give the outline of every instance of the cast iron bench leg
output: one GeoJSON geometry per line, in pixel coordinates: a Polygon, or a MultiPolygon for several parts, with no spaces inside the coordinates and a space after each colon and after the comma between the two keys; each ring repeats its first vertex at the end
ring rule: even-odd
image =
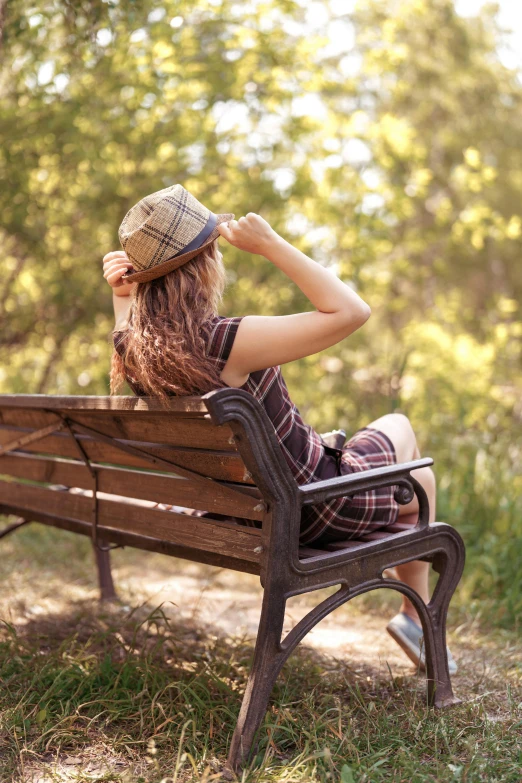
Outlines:
{"type": "Polygon", "coordinates": [[[464,566],[465,552],[461,537],[453,529],[449,528],[444,534],[446,544],[443,552],[439,552],[433,562],[433,567],[440,575],[431,600],[426,607],[427,613],[430,619],[431,632],[425,633],[428,698],[429,704],[439,708],[447,707],[462,702],[453,693],[448,667],[446,648],[446,623],[448,608],[452,597],[461,577],[464,566]]]}
{"type": "MultiPolygon", "coordinates": [[[[354,588],[343,590],[329,597],[301,621],[281,644],[281,638],[285,612],[285,599],[283,591],[267,586],[264,595],[260,622],[253,661],[236,727],[232,739],[227,764],[228,768],[236,771],[247,764],[260,726],[266,712],[273,686],[284,662],[290,653],[311,628],[331,611],[357,595],[380,587],[396,589],[391,581],[383,579],[378,583],[362,583],[354,588]]],[[[454,697],[447,663],[445,631],[448,607],[462,574],[465,556],[464,546],[460,535],[452,527],[445,526],[439,532],[441,548],[433,558],[426,552],[426,559],[433,560],[433,567],[440,575],[430,603],[426,605],[414,591],[402,584],[400,591],[407,595],[416,607],[422,620],[426,650],[427,683],[429,704],[438,708],[446,707],[460,703],[460,699],[454,697]]],[[[420,550],[416,556],[421,559],[424,554],[420,550]]]]}
{"type": "MultiPolygon", "coordinates": [[[[98,575],[100,590],[100,597],[102,601],[107,600],[115,600],[117,597],[114,587],[111,570],[110,559],[110,552],[104,551],[93,545],[98,575]]],[[[30,523],[31,520],[20,517],[0,531],[0,538],[3,538],[22,527],[30,523]]]]}
{"type": "Polygon", "coordinates": [[[283,594],[275,590],[270,591],[267,586],[264,595],[260,621],[252,666],[248,679],[237,724],[230,745],[227,767],[235,771],[247,764],[256,735],[265,715],[273,686],[286,657],[280,647],[285,611],[285,599],[283,594]]]}
{"type": "Polygon", "coordinates": [[[19,516],[14,522],[10,524],[3,528],[0,532],[0,538],[3,538],[12,533],[16,531],[20,528],[30,523],[32,521],[19,516]]]}
{"type": "MultiPolygon", "coordinates": [[[[110,552],[101,550],[93,544],[93,548],[97,567],[100,592],[100,600],[105,601],[115,600],[117,598],[112,577],[110,559],[110,552]]],[[[100,543],[103,544],[102,540],[100,543]]]]}

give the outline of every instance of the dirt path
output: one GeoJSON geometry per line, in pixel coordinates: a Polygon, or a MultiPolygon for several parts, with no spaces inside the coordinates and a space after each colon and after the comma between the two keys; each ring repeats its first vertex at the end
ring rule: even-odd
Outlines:
{"type": "MultiPolygon", "coordinates": [[[[223,634],[256,637],[263,592],[258,577],[152,554],[126,551],[113,555],[113,573],[117,589],[128,607],[146,603],[152,608],[163,603],[166,612],[179,620],[184,618],[214,626],[223,634]]],[[[373,603],[371,611],[365,611],[364,599],[357,599],[333,612],[309,633],[302,644],[350,662],[356,668],[361,663],[400,675],[412,673],[412,664],[385,631],[386,623],[398,608],[400,601],[397,596],[384,602],[381,609],[373,603]]],[[[35,574],[24,570],[11,575],[11,589],[0,595],[0,615],[15,625],[22,625],[38,615],[57,615],[64,609],[64,604],[97,599],[97,588],[79,579],[69,583],[62,579],[64,573],[55,573],[52,579],[41,579],[35,574]]],[[[468,625],[448,631],[452,648],[462,673],[455,678],[455,686],[471,665],[474,671],[487,664],[488,653],[469,643],[474,639],[473,627],[468,625]]],[[[288,602],[284,629],[286,633],[328,592],[323,590],[313,594],[295,597],[288,602]]]]}

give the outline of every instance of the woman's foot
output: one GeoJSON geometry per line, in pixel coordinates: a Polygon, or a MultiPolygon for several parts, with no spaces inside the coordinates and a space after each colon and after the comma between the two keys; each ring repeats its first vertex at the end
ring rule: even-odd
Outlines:
{"type": "MultiPolygon", "coordinates": [[[[406,613],[400,612],[390,621],[386,628],[391,637],[396,641],[410,659],[421,671],[425,671],[425,654],[423,640],[423,632],[421,627],[406,613]]],[[[458,668],[456,663],[448,647],[447,646],[448,666],[450,675],[456,674],[458,668]]]]}

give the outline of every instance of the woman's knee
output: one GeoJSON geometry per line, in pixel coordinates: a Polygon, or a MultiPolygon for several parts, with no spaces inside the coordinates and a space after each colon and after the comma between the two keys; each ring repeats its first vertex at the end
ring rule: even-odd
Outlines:
{"type": "Polygon", "coordinates": [[[405,414],[399,413],[388,413],[373,421],[368,426],[378,428],[384,425],[388,427],[394,428],[398,431],[411,433],[413,436],[413,428],[409,419],[405,414]]]}
{"type": "Polygon", "coordinates": [[[405,414],[399,413],[391,413],[386,416],[398,427],[409,434],[413,437],[415,437],[413,427],[409,419],[405,414]]]}
{"type": "Polygon", "coordinates": [[[411,460],[414,456],[416,448],[416,437],[410,421],[408,417],[401,413],[391,413],[383,416],[366,426],[377,429],[385,433],[390,439],[394,446],[396,454],[397,462],[403,462],[411,460]]]}

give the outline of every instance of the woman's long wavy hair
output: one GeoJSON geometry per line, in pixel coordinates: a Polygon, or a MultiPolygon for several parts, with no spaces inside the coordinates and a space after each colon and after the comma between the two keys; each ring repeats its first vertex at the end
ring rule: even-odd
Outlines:
{"type": "Polygon", "coordinates": [[[201,394],[224,385],[220,380],[217,364],[207,356],[206,343],[208,331],[204,326],[216,315],[225,285],[225,273],[216,239],[199,254],[178,269],[151,281],[136,284],[132,297],[127,326],[123,331],[123,353],[114,350],[111,363],[110,382],[110,394],[118,394],[126,380],[140,387],[144,393],[164,400],[173,395],[201,394]]]}

